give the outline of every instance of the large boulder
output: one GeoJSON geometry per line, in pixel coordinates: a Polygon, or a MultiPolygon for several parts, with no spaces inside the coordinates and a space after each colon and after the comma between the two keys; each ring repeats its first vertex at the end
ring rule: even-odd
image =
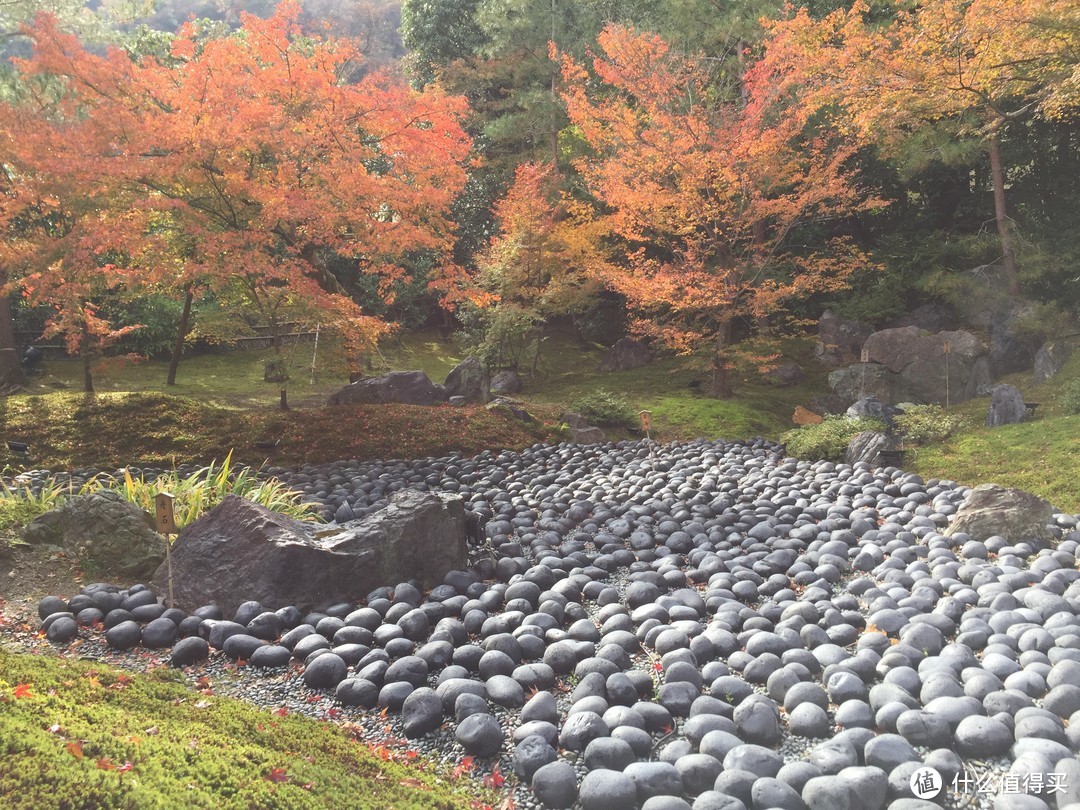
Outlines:
{"type": "Polygon", "coordinates": [[[882,401],[893,401],[892,389],[894,376],[882,365],[875,363],[857,363],[831,372],[828,376],[828,383],[840,400],[849,403],[867,396],[873,396],[882,401]]]}
{"type": "Polygon", "coordinates": [[[953,307],[947,304],[936,302],[921,305],[890,322],[887,326],[891,328],[914,326],[925,332],[932,333],[955,330],[959,324],[957,313],[953,307]]]}
{"type": "Polygon", "coordinates": [[[137,581],[149,578],[165,558],[166,546],[164,537],[155,531],[152,517],[116,492],[102,491],[72,497],[61,507],[38,516],[21,530],[23,539],[31,545],[47,545],[62,548],[76,557],[84,569],[90,572],[107,572],[119,578],[137,581]]]}
{"type": "Polygon", "coordinates": [[[1034,360],[1034,384],[1041,384],[1056,375],[1063,367],[1071,355],[1072,348],[1065,341],[1050,341],[1043,344],[1036,353],[1034,360]]]}
{"type": "MultiPolygon", "coordinates": [[[[304,610],[333,603],[352,602],[382,585],[417,579],[426,587],[437,586],[448,571],[466,567],[467,553],[464,509],[460,497],[404,489],[394,494],[387,507],[356,521],[327,526],[295,520],[238,497],[228,495],[221,504],[183,529],[175,542],[172,553],[175,602],[179,608],[189,609],[215,603],[229,616],[244,600],[256,600],[269,610],[292,605],[304,610]]],[[[165,564],[154,575],[155,586],[163,590],[167,577],[165,564]]]]}
{"type": "Polygon", "coordinates": [[[995,427],[1003,425],[1020,423],[1026,420],[1027,412],[1027,406],[1019,389],[1007,384],[1000,384],[994,386],[991,392],[991,401],[985,421],[986,427],[995,427]]]}
{"type": "Polygon", "coordinates": [[[505,370],[497,373],[492,377],[490,385],[490,392],[495,395],[512,395],[520,393],[523,387],[522,381],[519,375],[513,371],[505,370]]]}
{"type": "Polygon", "coordinates": [[[431,405],[448,401],[449,395],[444,386],[434,384],[424,371],[395,371],[376,377],[364,378],[351,383],[330,396],[327,405],[381,404],[394,403],[421,405],[431,405]]]}
{"type": "Polygon", "coordinates": [[[972,540],[983,541],[992,536],[1000,536],[1012,542],[1017,542],[1031,538],[1050,540],[1053,536],[1049,527],[1054,510],[1048,502],[1031,493],[1022,490],[1005,488],[995,484],[985,484],[976,487],[970,491],[944,534],[948,536],[958,533],[966,533],[972,540]]]}
{"type": "Polygon", "coordinates": [[[923,333],[915,326],[877,331],[867,339],[863,349],[868,362],[882,365],[892,376],[892,401],[909,401],[919,403],[960,403],[976,397],[980,389],[991,382],[986,348],[976,336],[964,331],[941,332],[934,334],[923,333]]]}
{"type": "Polygon", "coordinates": [[[806,378],[806,373],[799,364],[793,361],[785,361],[776,367],[768,371],[763,375],[766,380],[781,387],[789,387],[797,384],[806,378]]]}
{"type": "Polygon", "coordinates": [[[463,397],[465,401],[485,403],[491,398],[491,382],[489,372],[479,359],[474,356],[467,358],[452,369],[447,376],[444,382],[444,387],[450,397],[458,396],[463,397]]]}
{"type": "Polygon", "coordinates": [[[880,451],[892,448],[892,443],[886,434],[874,431],[863,431],[853,437],[845,451],[844,462],[853,465],[863,461],[873,466],[880,465],[880,451]]]}
{"type": "Polygon", "coordinates": [[[653,352],[643,344],[630,338],[621,338],[605,354],[598,366],[598,371],[620,371],[633,369],[649,364],[653,358],[653,352]]]}
{"type": "Polygon", "coordinates": [[[836,367],[860,361],[861,351],[865,341],[873,331],[873,327],[857,322],[844,319],[836,315],[830,310],[825,310],[819,320],[819,330],[818,341],[814,351],[815,356],[825,365],[836,367]]]}

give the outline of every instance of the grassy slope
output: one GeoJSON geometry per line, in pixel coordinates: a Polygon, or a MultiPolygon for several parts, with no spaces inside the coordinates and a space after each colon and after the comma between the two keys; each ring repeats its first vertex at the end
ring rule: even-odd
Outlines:
{"type": "MultiPolygon", "coordinates": [[[[661,359],[648,366],[625,372],[596,372],[602,349],[578,345],[564,335],[546,339],[537,376],[526,379],[523,397],[550,428],[527,427],[479,408],[389,406],[327,409],[316,405],[344,382],[341,359],[325,343],[320,349],[319,373],[313,386],[310,382],[310,344],[287,354],[292,363],[291,400],[309,405],[285,414],[276,410],[278,386],[261,381],[261,372],[269,351],[206,355],[184,360],[177,387],[164,387],[165,363],[110,366],[97,371],[99,391],[142,391],[139,395],[116,393],[89,398],[75,392],[81,371],[75,361],[49,361],[46,374],[35,379],[32,392],[48,396],[0,398],[0,437],[30,442],[32,466],[118,466],[136,460],[158,464],[209,462],[235,447],[237,460],[287,465],[340,459],[440,455],[452,450],[470,453],[489,447],[518,448],[559,435],[551,432],[561,411],[597,387],[624,394],[635,408],[652,411],[653,437],[668,440],[700,436],[739,439],[759,435],[775,438],[789,428],[793,407],[826,390],[825,371],[810,356],[811,341],[787,341],[784,352],[807,369],[807,380],[792,388],[780,388],[753,374],[738,380],[733,400],[715,400],[692,393],[689,383],[704,376],[674,359],[661,359]],[[281,437],[281,444],[272,453],[254,444],[281,437]]],[[[1080,485],[1071,473],[1079,449],[1076,417],[1066,417],[1056,405],[1064,381],[1080,377],[1080,351],[1057,377],[1036,389],[1026,374],[1007,379],[1041,404],[1036,422],[990,430],[977,427],[960,434],[941,447],[921,448],[909,456],[911,466],[921,474],[973,484],[991,481],[1032,490],[1066,511],[1080,511],[1080,485]]],[[[378,364],[389,368],[420,368],[438,382],[465,355],[457,344],[426,334],[410,334],[387,343],[378,364]]],[[[981,426],[988,403],[984,397],[954,408],[981,426]]],[[[26,467],[27,461],[0,447],[0,463],[26,467]]]]}
{"type": "Polygon", "coordinates": [[[481,806],[492,797],[468,779],[452,783],[414,760],[408,765],[383,758],[337,726],[298,716],[277,716],[239,701],[192,692],[179,683],[176,672],[163,670],[132,676],[105,665],[0,651],[0,802],[10,810],[84,807],[107,808],[354,808],[464,808],[481,806]]]}

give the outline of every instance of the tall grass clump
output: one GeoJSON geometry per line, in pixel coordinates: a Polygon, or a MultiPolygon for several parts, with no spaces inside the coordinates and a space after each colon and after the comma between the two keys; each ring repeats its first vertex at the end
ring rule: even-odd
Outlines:
{"type": "Polygon", "coordinates": [[[164,491],[174,497],[173,507],[177,529],[182,528],[218,504],[228,495],[237,495],[295,519],[316,519],[315,504],[301,501],[304,493],[289,489],[276,478],[260,479],[250,467],[234,468],[231,450],[222,463],[212,462],[189,476],[181,477],[175,470],[148,480],[141,475],[136,478],[125,468],[123,479],[92,479],[83,490],[91,491],[109,489],[119,492],[125,499],[151,514],[155,512],[155,497],[164,491]]]}
{"type": "Polygon", "coordinates": [[[36,491],[27,484],[20,484],[17,480],[7,481],[5,475],[0,477],[0,532],[23,526],[43,513],[58,507],[69,494],[69,488],[55,481],[47,483],[36,491]]]}
{"type": "Polygon", "coordinates": [[[1061,390],[1059,401],[1064,413],[1069,415],[1076,414],[1080,414],[1080,379],[1074,379],[1064,384],[1061,390]]]}

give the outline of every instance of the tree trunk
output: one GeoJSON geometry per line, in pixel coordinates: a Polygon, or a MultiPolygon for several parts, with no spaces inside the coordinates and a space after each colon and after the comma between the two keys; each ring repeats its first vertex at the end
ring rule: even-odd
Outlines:
{"type": "Polygon", "coordinates": [[[92,351],[90,346],[91,340],[89,325],[85,320],[82,326],[82,338],[80,350],[80,354],[83,368],[84,384],[84,392],[92,394],[94,390],[92,375],[92,351]]]}
{"type": "Polygon", "coordinates": [[[184,291],[184,303],[178,327],[178,331],[171,357],[167,380],[167,385],[175,385],[178,368],[181,358],[184,342],[189,330],[189,323],[193,297],[192,287],[188,284],[184,291]]]}
{"type": "Polygon", "coordinates": [[[733,392],[731,382],[730,368],[727,361],[727,348],[730,342],[731,326],[730,320],[722,321],[715,340],[712,367],[712,375],[708,395],[713,398],[721,399],[730,397],[733,392]]]}
{"type": "Polygon", "coordinates": [[[279,409],[282,411],[290,411],[287,398],[287,387],[281,386],[279,394],[279,409]]]}
{"type": "Polygon", "coordinates": [[[989,145],[989,155],[992,179],[995,219],[1001,246],[1004,270],[1009,294],[1017,298],[1020,294],[1017,264],[1012,241],[1011,224],[1007,213],[1004,180],[999,140],[996,133],[990,136],[989,145]]]}
{"type": "Polygon", "coordinates": [[[0,389],[24,385],[26,381],[18,354],[15,342],[13,316],[10,298],[6,295],[0,294],[0,389]]]}

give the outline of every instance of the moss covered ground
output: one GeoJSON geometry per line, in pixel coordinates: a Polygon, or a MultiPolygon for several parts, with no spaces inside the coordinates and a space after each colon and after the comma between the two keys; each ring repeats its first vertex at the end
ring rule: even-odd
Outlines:
{"type": "Polygon", "coordinates": [[[347,728],[297,715],[283,716],[242,702],[187,689],[176,671],[159,668],[144,675],[124,672],[102,664],[0,650],[0,803],[6,810],[198,808],[318,808],[418,810],[422,808],[482,808],[497,800],[493,793],[467,775],[438,772],[420,757],[394,754],[349,735],[347,728]]]}

